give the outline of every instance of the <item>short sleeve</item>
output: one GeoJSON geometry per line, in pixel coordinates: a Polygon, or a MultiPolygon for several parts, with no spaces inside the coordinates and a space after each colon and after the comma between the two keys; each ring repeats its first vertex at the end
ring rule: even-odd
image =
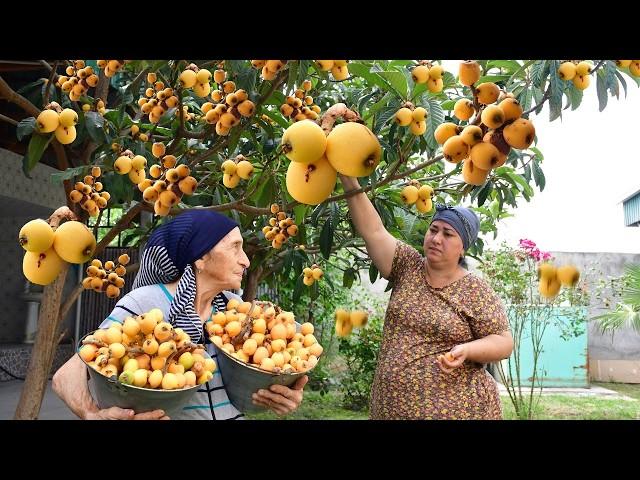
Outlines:
{"type": "Polygon", "coordinates": [[[422,257],[416,249],[401,240],[396,240],[396,246],[390,274],[388,278],[388,282],[397,283],[402,278],[410,272],[421,266],[422,262],[422,257]]]}
{"type": "Polygon", "coordinates": [[[493,334],[500,334],[510,329],[507,314],[501,299],[489,285],[482,279],[476,277],[472,283],[468,297],[471,304],[471,310],[474,314],[468,319],[474,338],[481,338],[493,334]]]}

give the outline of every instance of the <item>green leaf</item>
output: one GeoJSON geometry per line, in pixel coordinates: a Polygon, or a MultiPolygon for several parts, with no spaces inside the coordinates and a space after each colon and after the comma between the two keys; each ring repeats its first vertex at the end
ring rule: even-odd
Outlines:
{"type": "Polygon", "coordinates": [[[507,177],[514,186],[518,187],[518,185],[522,187],[523,191],[530,196],[534,194],[533,190],[531,187],[523,177],[513,172],[507,172],[506,175],[507,177]]]}
{"type": "Polygon", "coordinates": [[[89,170],[89,166],[82,166],[78,167],[72,168],[67,168],[65,171],[51,174],[50,179],[51,183],[58,184],[62,184],[64,180],[68,180],[74,178],[78,176],[83,175],[89,170]]]}
{"type": "Polygon", "coordinates": [[[16,134],[18,141],[22,141],[23,138],[32,134],[35,129],[35,124],[36,120],[35,117],[29,117],[24,119],[19,122],[16,128],[16,134]]]}
{"type": "Polygon", "coordinates": [[[532,168],[533,172],[534,180],[536,184],[540,189],[540,191],[543,191],[546,183],[546,180],[544,174],[537,161],[533,161],[532,164],[532,168]]]}
{"type": "Polygon", "coordinates": [[[608,100],[607,88],[606,85],[603,70],[599,70],[597,73],[596,87],[599,104],[599,111],[603,111],[606,107],[608,100]]]}
{"type": "Polygon", "coordinates": [[[326,259],[330,257],[334,234],[334,228],[333,223],[329,217],[323,226],[320,234],[319,243],[321,252],[326,259]]]}
{"type": "Polygon", "coordinates": [[[576,110],[581,103],[583,96],[583,91],[576,88],[572,81],[571,81],[567,90],[567,94],[569,97],[571,106],[571,110],[576,110]]]}
{"type": "Polygon", "coordinates": [[[520,67],[517,71],[513,73],[509,79],[506,84],[507,88],[511,87],[510,86],[516,78],[524,77],[524,73],[527,68],[528,68],[536,62],[535,60],[529,60],[520,67]]]}
{"type": "Polygon", "coordinates": [[[96,112],[91,111],[85,113],[85,124],[88,132],[93,141],[100,144],[107,141],[106,136],[104,130],[104,118],[100,114],[96,112]]]}
{"type": "Polygon", "coordinates": [[[623,76],[619,71],[615,70],[615,72],[614,72],[616,76],[622,85],[625,93],[625,99],[627,95],[627,86],[626,81],[623,76]]]}
{"type": "Polygon", "coordinates": [[[523,111],[527,111],[531,108],[532,100],[532,90],[529,88],[524,88],[518,97],[518,101],[519,101],[522,107],[523,111]]]}
{"type": "Polygon", "coordinates": [[[304,286],[303,279],[301,275],[298,275],[294,289],[293,296],[293,303],[295,303],[299,302],[304,286]]]}
{"type": "Polygon", "coordinates": [[[426,120],[427,124],[427,129],[424,136],[428,146],[431,150],[435,150],[438,146],[434,136],[435,129],[444,122],[444,112],[440,103],[440,101],[433,97],[427,97],[424,104],[428,111],[428,115],[426,120]]]}
{"type": "Polygon", "coordinates": [[[258,207],[266,207],[270,205],[272,198],[274,194],[275,185],[274,180],[274,176],[270,175],[268,179],[264,183],[258,190],[255,194],[255,205],[258,207]]]}
{"type": "Polygon", "coordinates": [[[54,137],[54,134],[45,135],[34,133],[31,137],[26,154],[23,158],[23,172],[27,178],[31,179],[29,173],[36,165],[40,160],[47,147],[54,137]]]}
{"type": "Polygon", "coordinates": [[[550,68],[551,74],[549,80],[551,89],[549,98],[550,118],[550,122],[561,116],[563,92],[565,87],[565,83],[556,73],[559,67],[557,59],[550,61],[550,68]]]}
{"type": "Polygon", "coordinates": [[[351,288],[352,285],[356,277],[356,273],[354,269],[350,267],[344,271],[343,278],[343,287],[347,288],[351,288]]]}
{"type": "Polygon", "coordinates": [[[489,181],[481,188],[481,189],[478,194],[477,200],[477,204],[478,206],[482,206],[485,202],[490,193],[493,191],[493,182],[489,181]]]}
{"type": "Polygon", "coordinates": [[[405,76],[401,72],[395,71],[384,71],[375,73],[387,81],[390,87],[403,99],[407,99],[408,89],[407,82],[405,76]]]}
{"type": "Polygon", "coordinates": [[[389,83],[384,79],[379,76],[375,73],[371,72],[369,66],[359,63],[349,63],[348,67],[351,75],[356,75],[361,77],[365,79],[369,85],[376,85],[380,87],[385,90],[389,90],[389,83]]]}
{"type": "Polygon", "coordinates": [[[496,83],[500,82],[504,82],[510,79],[511,75],[488,75],[484,76],[481,76],[477,82],[476,81],[476,86],[483,83],[491,82],[496,83]]]}
{"type": "Polygon", "coordinates": [[[296,82],[298,73],[299,65],[299,61],[292,61],[290,62],[289,63],[289,73],[286,87],[287,91],[291,91],[293,87],[296,82]]]}
{"type": "Polygon", "coordinates": [[[611,93],[611,95],[619,99],[619,86],[615,74],[617,70],[615,63],[611,60],[606,60],[604,66],[604,72],[605,82],[607,87],[611,93]]]}
{"type": "Polygon", "coordinates": [[[510,75],[520,70],[521,66],[516,60],[492,60],[487,63],[487,70],[493,67],[504,69],[510,75]]]}
{"type": "Polygon", "coordinates": [[[541,60],[533,63],[532,67],[531,65],[530,75],[532,82],[535,87],[541,88],[544,80],[548,74],[549,70],[549,60],[541,60]]]}
{"type": "Polygon", "coordinates": [[[307,205],[301,204],[294,207],[294,215],[296,222],[297,225],[300,225],[304,223],[306,216],[307,215],[309,211],[309,206],[307,205]]]}
{"type": "Polygon", "coordinates": [[[374,284],[377,279],[379,272],[375,265],[374,266],[373,261],[370,265],[369,270],[369,278],[371,283],[374,284]]]}
{"type": "Polygon", "coordinates": [[[450,111],[453,110],[456,102],[456,100],[447,100],[443,102],[442,101],[441,108],[446,111],[450,111]]]}

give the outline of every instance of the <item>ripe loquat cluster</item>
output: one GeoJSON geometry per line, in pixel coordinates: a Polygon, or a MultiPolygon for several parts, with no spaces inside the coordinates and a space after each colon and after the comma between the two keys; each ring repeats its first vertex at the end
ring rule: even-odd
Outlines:
{"type": "Polygon", "coordinates": [[[321,71],[330,71],[335,80],[340,81],[345,80],[349,78],[349,73],[347,64],[349,60],[315,60],[316,64],[321,71]]]}
{"type": "Polygon", "coordinates": [[[56,140],[62,144],[71,144],[76,138],[76,130],[75,126],[78,121],[78,116],[74,109],[68,108],[63,109],[57,102],[50,102],[38,116],[35,123],[36,129],[39,133],[54,133],[56,140]]]}
{"type": "Polygon", "coordinates": [[[412,78],[416,84],[425,84],[428,90],[433,93],[440,93],[443,89],[443,80],[444,68],[440,65],[434,64],[428,61],[423,60],[418,62],[419,64],[412,69],[412,78]]]}
{"type": "Polygon", "coordinates": [[[305,80],[302,85],[302,88],[296,89],[294,95],[287,96],[285,103],[280,106],[280,111],[284,117],[292,119],[295,122],[306,119],[317,120],[321,111],[320,107],[314,104],[314,98],[306,93],[312,88],[312,84],[310,80],[305,80]]]}
{"type": "Polygon", "coordinates": [[[551,262],[546,262],[539,265],[538,269],[539,289],[541,296],[551,299],[558,295],[561,286],[569,287],[573,287],[578,283],[580,276],[579,270],[574,265],[567,265],[559,267],[554,266],[551,262]]]}
{"type": "Polygon", "coordinates": [[[126,266],[130,260],[128,254],[123,254],[118,257],[118,263],[111,261],[107,261],[103,263],[98,259],[93,259],[91,263],[86,270],[87,276],[83,279],[82,284],[83,288],[105,293],[108,298],[117,298],[125,284],[124,276],[126,275],[126,266]]]}
{"type": "Polygon", "coordinates": [[[340,337],[346,337],[351,333],[353,328],[360,328],[365,326],[368,320],[368,312],[362,310],[348,311],[344,309],[337,309],[335,313],[335,332],[340,337]]]}
{"type": "Polygon", "coordinates": [[[272,247],[276,249],[280,249],[287,242],[289,238],[298,234],[298,228],[293,218],[287,216],[284,211],[280,211],[280,207],[276,204],[272,204],[270,208],[271,212],[275,216],[270,218],[267,225],[262,228],[262,231],[265,236],[266,240],[271,241],[272,247]]]}
{"type": "Polygon", "coordinates": [[[148,72],[146,80],[150,87],[145,89],[144,97],[139,98],[138,103],[143,113],[148,115],[149,121],[154,124],[158,123],[163,114],[171,108],[177,107],[179,103],[179,99],[174,93],[173,89],[169,87],[165,88],[165,84],[161,81],[157,81],[157,75],[153,72],[148,72]]]}
{"type": "Polygon", "coordinates": [[[56,84],[63,92],[67,93],[71,101],[77,101],[88,92],[89,88],[96,87],[99,79],[98,75],[94,71],[92,66],[85,66],[84,60],[76,60],[70,61],[65,71],[65,75],[58,77],[56,84]]]}
{"type": "Polygon", "coordinates": [[[312,286],[315,282],[320,280],[324,275],[323,271],[319,266],[319,265],[314,263],[311,267],[307,267],[303,269],[303,283],[308,286],[312,286]]]}
{"type": "Polygon", "coordinates": [[[221,169],[223,172],[223,184],[228,188],[232,189],[237,187],[242,179],[248,180],[252,176],[254,169],[253,164],[249,161],[243,155],[239,154],[233,159],[228,159],[221,164],[221,169]]]}
{"type": "Polygon", "coordinates": [[[263,80],[267,80],[271,81],[275,79],[277,75],[287,64],[287,60],[251,60],[252,67],[261,70],[261,77],[263,80]]]}
{"type": "Polygon", "coordinates": [[[101,175],[101,168],[98,166],[93,166],[91,170],[91,174],[84,177],[83,181],[79,181],[75,183],[74,188],[69,195],[70,200],[74,203],[79,203],[82,209],[88,212],[90,216],[94,217],[98,216],[100,209],[106,208],[107,203],[110,199],[110,195],[108,191],[103,191],[103,184],[97,180],[101,175]]]}
{"type": "Polygon", "coordinates": [[[426,131],[427,127],[426,120],[428,113],[426,109],[422,107],[415,107],[413,103],[409,102],[405,102],[403,106],[395,113],[395,120],[397,124],[404,127],[409,126],[411,133],[417,136],[423,135],[426,131]]]}
{"type": "Polygon", "coordinates": [[[421,213],[426,213],[432,210],[433,206],[432,200],[433,188],[428,185],[422,185],[416,180],[411,180],[409,184],[402,189],[401,196],[403,202],[407,205],[416,205],[416,209],[421,213]]]}

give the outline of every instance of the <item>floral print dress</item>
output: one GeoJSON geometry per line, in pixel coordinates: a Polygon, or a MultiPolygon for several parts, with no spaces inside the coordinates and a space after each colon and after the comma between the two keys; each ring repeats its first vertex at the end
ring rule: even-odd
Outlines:
{"type": "Polygon", "coordinates": [[[376,419],[502,419],[502,410],[496,382],[482,365],[468,360],[460,367],[448,374],[441,371],[436,362],[437,355],[445,353],[456,345],[484,337],[490,334],[499,334],[509,329],[508,320],[501,300],[485,281],[471,273],[442,288],[434,288],[428,284],[425,271],[425,259],[416,249],[398,240],[389,279],[394,286],[386,313],[381,347],[373,384],[370,405],[370,418],[376,419]]]}

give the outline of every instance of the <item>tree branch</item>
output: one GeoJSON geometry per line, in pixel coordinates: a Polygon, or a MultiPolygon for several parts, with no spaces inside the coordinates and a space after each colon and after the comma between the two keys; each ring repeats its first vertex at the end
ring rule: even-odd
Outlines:
{"type": "Polygon", "coordinates": [[[94,258],[105,249],[108,245],[119,233],[127,228],[132,220],[144,209],[145,202],[140,202],[131,207],[97,245],[94,254],[94,258]]]}
{"type": "Polygon", "coordinates": [[[39,116],[40,110],[34,106],[31,102],[21,95],[17,93],[8,85],[4,79],[0,75],[0,98],[3,98],[21,107],[24,111],[35,117],[39,116]]]}
{"type": "Polygon", "coordinates": [[[17,126],[19,122],[13,119],[0,114],[0,120],[2,120],[15,126],[17,126]]]}

